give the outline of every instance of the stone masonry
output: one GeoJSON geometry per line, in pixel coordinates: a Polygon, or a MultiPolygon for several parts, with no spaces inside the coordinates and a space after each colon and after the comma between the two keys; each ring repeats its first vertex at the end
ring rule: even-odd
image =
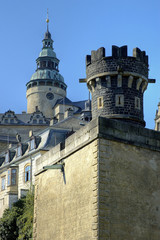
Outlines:
{"type": "Polygon", "coordinates": [[[160,240],[160,180],[159,176],[160,166],[160,133],[150,130],[123,123],[119,121],[99,117],[91,122],[68,138],[65,142],[65,148],[61,149],[61,145],[58,145],[47,153],[37,160],[36,172],[34,230],[34,239],[81,240],[87,240],[91,239],[102,240],[160,240]],[[58,164],[65,164],[64,173],[57,169],[43,170],[44,166],[58,164]]]}
{"type": "Polygon", "coordinates": [[[138,124],[145,127],[145,123],[143,119],[143,94],[147,87],[149,81],[148,78],[148,57],[145,52],[137,48],[133,49],[133,57],[127,56],[127,45],[120,48],[116,46],[112,46],[112,57],[105,57],[105,48],[100,48],[96,51],[92,51],[91,54],[86,56],[86,79],[87,85],[92,95],[92,117],[103,116],[109,118],[117,119],[138,124]]]}

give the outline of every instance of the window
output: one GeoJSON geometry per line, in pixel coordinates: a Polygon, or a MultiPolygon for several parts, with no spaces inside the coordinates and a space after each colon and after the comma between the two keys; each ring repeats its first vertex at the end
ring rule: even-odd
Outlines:
{"type": "Polygon", "coordinates": [[[140,98],[136,97],[135,98],[135,108],[140,110],[140,98]]]}
{"type": "Polygon", "coordinates": [[[118,107],[123,107],[124,105],[124,95],[116,95],[116,99],[115,100],[117,108],[118,107]]]}
{"type": "Polygon", "coordinates": [[[10,182],[11,178],[11,170],[8,170],[8,187],[11,183],[11,180],[10,182]]]}
{"type": "Polygon", "coordinates": [[[27,165],[25,168],[25,182],[30,181],[30,165],[27,165]]]}
{"type": "Polygon", "coordinates": [[[14,119],[12,119],[11,118],[10,123],[14,123],[14,119]]]}
{"type": "Polygon", "coordinates": [[[11,169],[11,185],[16,185],[16,169],[11,169]]]}
{"type": "Polygon", "coordinates": [[[17,151],[17,157],[21,156],[21,146],[18,146],[17,151]]]}
{"type": "Polygon", "coordinates": [[[33,124],[37,124],[37,120],[35,118],[33,121],[33,124]]]}
{"type": "Polygon", "coordinates": [[[37,82],[33,82],[32,87],[37,86],[37,82]]]}
{"type": "Polygon", "coordinates": [[[35,139],[33,139],[35,138],[31,139],[30,144],[30,150],[31,150],[35,148],[35,139]]]}
{"type": "Polygon", "coordinates": [[[5,177],[2,177],[1,182],[1,189],[4,190],[5,190],[5,177]]]}
{"type": "Polygon", "coordinates": [[[98,103],[97,101],[98,105],[98,108],[103,108],[103,97],[98,97],[97,99],[98,103]]]}
{"type": "Polygon", "coordinates": [[[9,161],[9,152],[7,152],[5,156],[5,163],[8,163],[9,161]]]}
{"type": "Polygon", "coordinates": [[[16,185],[16,169],[12,169],[8,170],[8,186],[12,185],[16,185]]]}

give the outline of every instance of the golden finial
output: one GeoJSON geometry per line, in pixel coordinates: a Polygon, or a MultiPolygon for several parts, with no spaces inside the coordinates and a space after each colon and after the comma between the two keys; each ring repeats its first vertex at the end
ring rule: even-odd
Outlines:
{"type": "Polygon", "coordinates": [[[48,8],[47,10],[47,20],[46,18],[47,26],[49,22],[48,13],[48,8]]]}

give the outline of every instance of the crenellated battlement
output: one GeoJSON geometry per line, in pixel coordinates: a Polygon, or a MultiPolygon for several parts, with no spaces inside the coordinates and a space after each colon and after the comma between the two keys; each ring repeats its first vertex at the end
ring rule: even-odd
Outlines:
{"type": "Polygon", "coordinates": [[[112,56],[105,56],[105,48],[102,47],[95,51],[92,51],[91,54],[86,56],[86,77],[85,81],[92,95],[92,117],[103,116],[110,118],[117,119],[134,123],[135,123],[145,127],[145,123],[143,119],[143,94],[146,89],[149,82],[154,82],[153,79],[149,80],[148,77],[148,57],[145,51],[141,51],[138,47],[133,49],[133,56],[128,56],[127,46],[118,47],[113,45],[112,48],[112,56]]]}
{"type": "Polygon", "coordinates": [[[138,48],[134,48],[133,51],[133,56],[128,56],[127,51],[127,46],[118,47],[116,46],[112,46],[112,56],[105,57],[105,48],[102,47],[95,51],[92,51],[91,54],[86,56],[86,68],[87,80],[91,77],[100,73],[105,73],[110,72],[116,74],[117,71],[126,72],[136,73],[137,74],[144,76],[144,78],[148,78],[148,57],[145,52],[146,51],[142,51],[138,48]]]}
{"type": "MultiPolygon", "coordinates": [[[[106,48],[102,47],[97,50],[93,50],[91,53],[91,55],[87,55],[86,58],[86,65],[88,65],[94,62],[99,61],[103,58],[106,57],[105,54],[105,49],[106,48]]],[[[132,56],[128,56],[127,51],[127,45],[120,47],[113,45],[112,48],[112,58],[119,58],[117,59],[130,57],[132,56]]],[[[134,48],[133,51],[133,56],[135,59],[144,63],[147,65],[148,65],[148,56],[147,56],[145,51],[142,51],[138,48],[134,48]]]]}

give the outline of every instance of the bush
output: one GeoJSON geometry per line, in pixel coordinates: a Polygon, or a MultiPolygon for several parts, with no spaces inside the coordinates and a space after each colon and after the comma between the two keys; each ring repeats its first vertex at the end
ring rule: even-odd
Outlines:
{"type": "Polygon", "coordinates": [[[6,209],[3,214],[3,216],[0,220],[0,239],[3,240],[9,240],[24,239],[26,240],[32,237],[33,223],[33,219],[34,199],[34,195],[31,191],[26,195],[27,196],[20,199],[15,203],[13,205],[10,209],[6,209]]]}

